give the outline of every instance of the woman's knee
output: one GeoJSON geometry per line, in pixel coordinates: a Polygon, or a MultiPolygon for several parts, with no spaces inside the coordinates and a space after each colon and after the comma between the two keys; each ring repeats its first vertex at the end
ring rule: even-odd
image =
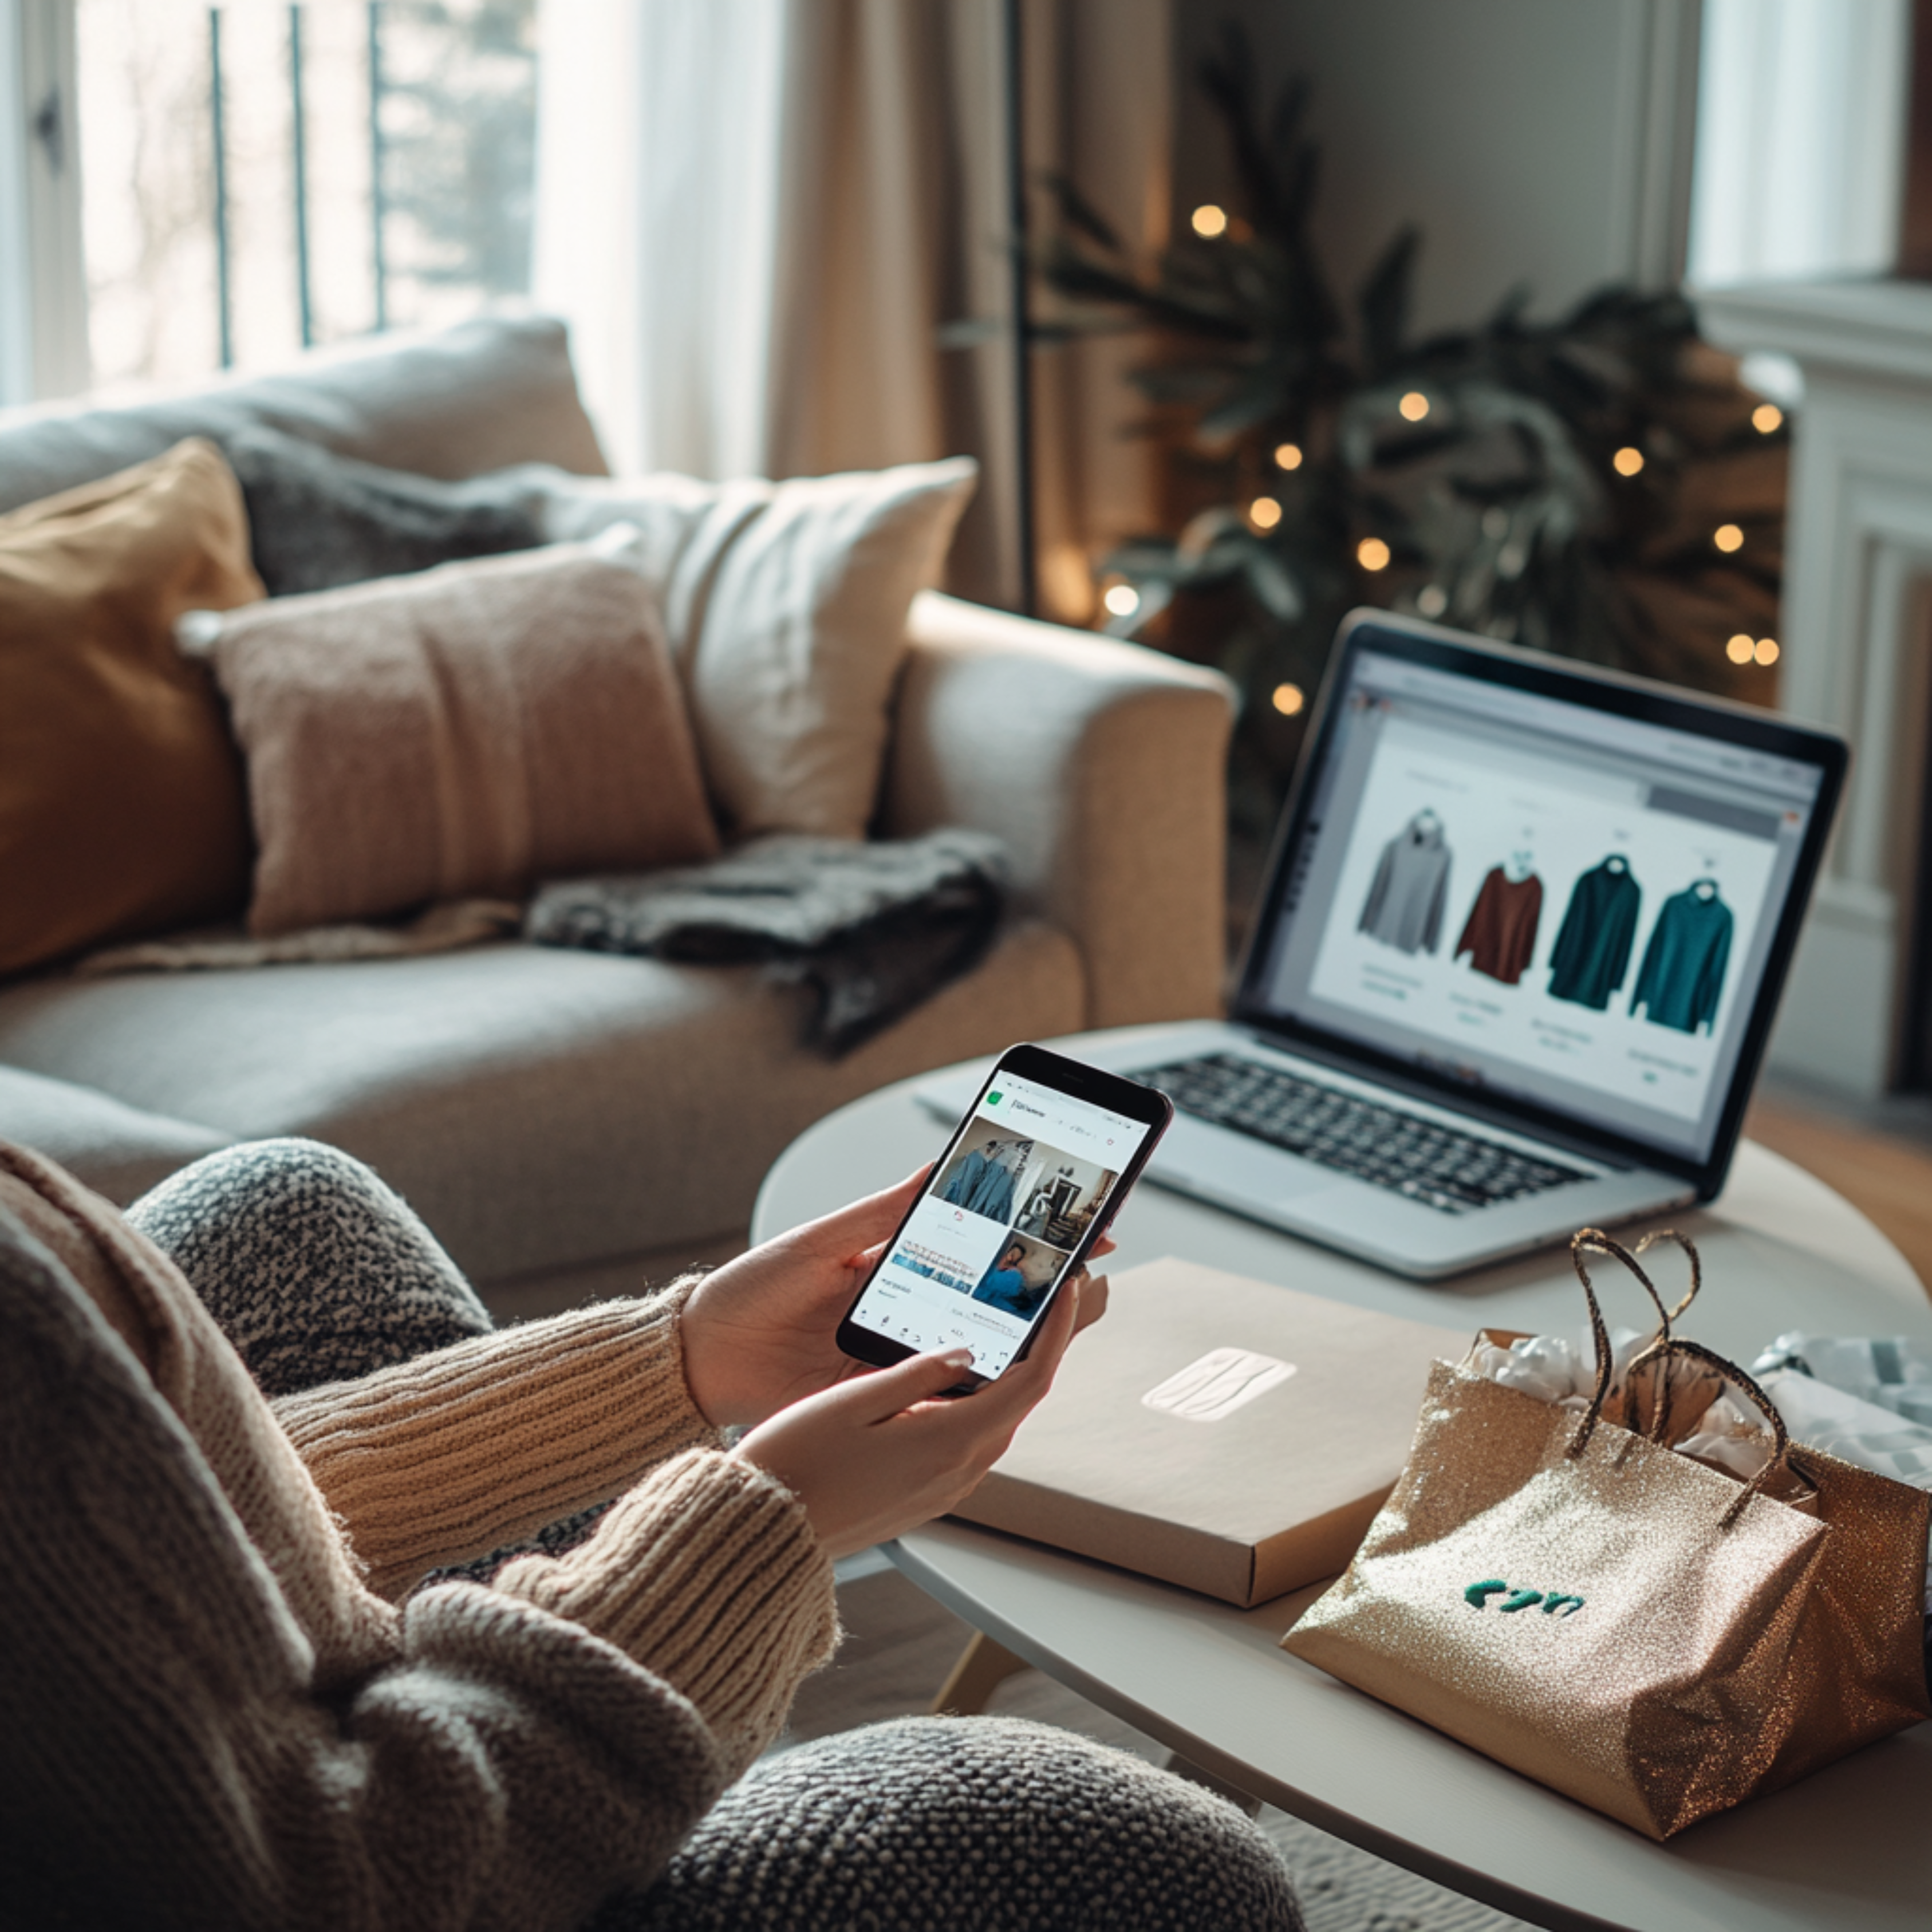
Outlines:
{"type": "Polygon", "coordinates": [[[130,1222],[154,1240],[175,1235],[209,1237],[230,1226],[296,1201],[354,1203],[380,1211],[397,1198],[370,1167],[337,1148],[304,1138],[283,1137],[242,1143],[211,1154],[178,1171],[134,1202],[126,1212],[130,1222]]]}
{"type": "Polygon", "coordinates": [[[490,1330],[491,1319],[460,1273],[409,1205],[368,1166],[338,1148],[292,1137],[254,1142],[218,1151],[181,1171],[134,1204],[128,1217],[178,1266],[263,1385],[274,1393],[357,1374],[490,1330]]]}

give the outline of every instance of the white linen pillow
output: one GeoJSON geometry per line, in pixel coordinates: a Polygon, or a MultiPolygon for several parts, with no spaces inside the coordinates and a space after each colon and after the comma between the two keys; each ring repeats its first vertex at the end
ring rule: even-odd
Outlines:
{"type": "Polygon", "coordinates": [[[639,527],[632,559],[657,592],[668,642],[683,682],[712,806],[721,823],[737,838],[782,831],[862,838],[874,811],[889,730],[892,692],[905,649],[904,624],[913,597],[938,581],[955,527],[977,482],[977,464],[963,457],[935,463],[777,482],[746,478],[715,484],[670,473],[613,480],[550,476],[544,531],[550,542],[585,541],[620,521],[639,527]]]}

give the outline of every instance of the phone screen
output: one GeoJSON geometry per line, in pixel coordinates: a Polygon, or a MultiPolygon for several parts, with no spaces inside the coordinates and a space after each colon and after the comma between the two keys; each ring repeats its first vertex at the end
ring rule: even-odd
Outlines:
{"type": "Polygon", "coordinates": [[[847,1319],[914,1352],[966,1345],[973,1352],[974,1375],[991,1380],[1012,1363],[1090,1231],[1106,1220],[1124,1173],[1155,1126],[1001,1068],[997,1070],[847,1319]]]}

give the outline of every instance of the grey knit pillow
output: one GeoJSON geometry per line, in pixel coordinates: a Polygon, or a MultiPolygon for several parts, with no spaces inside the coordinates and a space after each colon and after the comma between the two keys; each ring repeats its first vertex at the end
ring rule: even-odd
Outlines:
{"type": "Polygon", "coordinates": [[[218,440],[239,482],[246,503],[254,566],[272,596],[332,589],[378,578],[412,574],[443,562],[535,548],[544,542],[536,478],[554,474],[542,466],[520,466],[458,482],[445,482],[336,455],[317,445],[264,428],[246,425],[218,432],[218,440]]]}

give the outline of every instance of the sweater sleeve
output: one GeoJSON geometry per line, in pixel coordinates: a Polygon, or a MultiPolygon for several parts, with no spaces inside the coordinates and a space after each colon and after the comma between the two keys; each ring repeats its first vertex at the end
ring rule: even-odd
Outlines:
{"type": "Polygon", "coordinates": [[[838,1639],[832,1568],[796,1498],[757,1466],[711,1450],[694,1450],[654,1473],[621,1500],[586,1542],[560,1558],[520,1557],[497,1574],[494,1588],[587,1628],[642,1661],[700,1711],[734,1778],[778,1733],[801,1677],[829,1660],[838,1639]]]}
{"type": "Polygon", "coordinates": [[[1689,1018],[1692,1031],[1702,1024],[1714,1030],[1714,1020],[1722,991],[1734,922],[1727,912],[1700,966],[1689,1018]]]}
{"type": "MultiPolygon", "coordinates": [[[[248,1539],[205,1454],[129,1350],[57,1266],[0,1217],[0,1532],[13,1556],[0,1609],[0,1918],[38,1924],[270,1926],[289,1932],[572,1932],[610,1892],[650,1883],[727,1780],[726,1758],[699,1706],[635,1656],[512,1594],[466,1584],[424,1592],[398,1612],[369,1599],[353,1667],[318,1692],[316,1646],[285,1591],[284,1567],[248,1539]]],[[[715,1485],[728,1505],[745,1485],[729,1476],[715,1485]]],[[[253,1393],[236,1362],[238,1400],[253,1393]]]]}
{"type": "Polygon", "coordinates": [[[428,1573],[524,1539],[544,1526],[622,1493],[648,1470],[692,1448],[720,1442],[692,1400],[684,1372],[678,1318],[688,1288],[682,1285],[647,1300],[614,1301],[478,1337],[365,1376],[282,1397],[272,1407],[368,1570],[370,1587],[394,1600],[428,1573]]]}
{"type": "MultiPolygon", "coordinates": [[[[762,1472],[711,1450],[687,1452],[643,1480],[570,1558],[518,1563],[506,1588],[446,1584],[392,1608],[370,1597],[326,1689],[304,1604],[325,1585],[289,1564],[286,1536],[251,1544],[209,1457],[244,1454],[247,1443],[199,1439],[56,1260],[0,1216],[0,1532],[14,1556],[0,1610],[0,1894],[22,1922],[113,1924],[167,1922],[329,1932],[572,1932],[614,1892],[650,1886],[687,1832],[775,1725],[800,1674],[825,1655],[836,1633],[830,1568],[795,1498],[762,1472]]],[[[214,1360],[240,1406],[262,1400],[232,1354],[214,1360]]],[[[207,1327],[183,1286],[179,1321],[207,1327]]]]}

